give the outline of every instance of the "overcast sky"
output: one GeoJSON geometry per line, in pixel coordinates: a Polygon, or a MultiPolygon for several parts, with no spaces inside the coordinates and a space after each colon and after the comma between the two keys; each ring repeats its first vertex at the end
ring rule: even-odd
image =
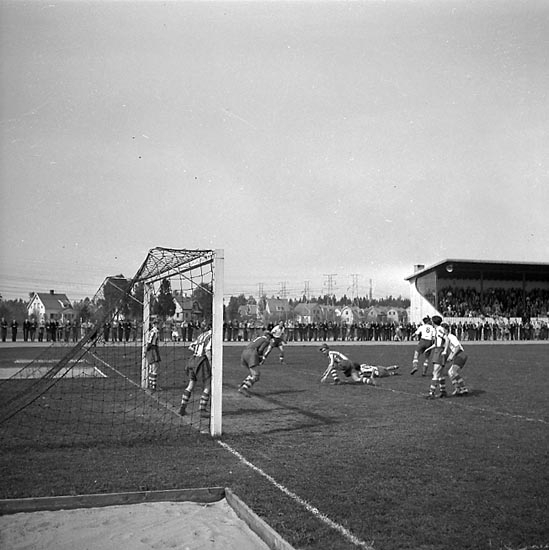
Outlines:
{"type": "Polygon", "coordinates": [[[430,265],[447,258],[460,259],[549,262],[549,4],[546,0],[301,2],[35,2],[3,0],[0,4],[1,107],[0,295],[11,298],[54,289],[74,299],[93,296],[107,275],[133,276],[152,247],[225,249],[226,294],[257,294],[260,284],[268,295],[301,295],[307,286],[314,296],[326,292],[330,278],[335,294],[351,293],[355,282],[361,295],[368,295],[371,280],[375,297],[409,294],[405,279],[418,263],[430,265]]]}

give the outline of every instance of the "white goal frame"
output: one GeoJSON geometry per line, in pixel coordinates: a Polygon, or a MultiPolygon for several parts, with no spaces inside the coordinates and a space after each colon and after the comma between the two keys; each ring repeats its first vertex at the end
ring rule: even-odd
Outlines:
{"type": "Polygon", "coordinates": [[[147,388],[148,366],[146,355],[146,344],[150,325],[152,284],[170,275],[175,275],[180,272],[190,271],[197,266],[195,261],[201,261],[201,252],[204,260],[200,265],[211,263],[212,275],[212,373],[210,407],[210,433],[214,438],[222,435],[222,394],[223,372],[223,305],[224,283],[224,249],[198,251],[189,250],[151,249],[144,263],[134,278],[134,282],[144,282],[142,347],[141,364],[141,388],[147,388]],[[197,254],[187,266],[184,262],[174,268],[168,262],[160,271],[150,272],[150,259],[152,254],[159,250],[175,254],[188,252],[197,254]]]}

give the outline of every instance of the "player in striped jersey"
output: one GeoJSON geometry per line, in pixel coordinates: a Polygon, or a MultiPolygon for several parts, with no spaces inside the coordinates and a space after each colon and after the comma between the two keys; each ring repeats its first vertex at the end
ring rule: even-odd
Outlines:
{"type": "Polygon", "coordinates": [[[447,338],[445,329],[441,326],[442,318],[438,315],[432,317],[433,326],[435,327],[435,337],[432,347],[425,351],[432,350],[431,354],[431,358],[433,365],[433,373],[429,391],[429,393],[426,398],[431,399],[435,398],[436,391],[438,386],[440,390],[439,397],[443,398],[447,397],[445,382],[444,370],[446,357],[446,346],[447,338]]]}
{"type": "Polygon", "coordinates": [[[464,349],[457,336],[451,333],[449,325],[446,323],[442,323],[441,327],[445,330],[447,339],[446,346],[447,361],[450,365],[448,372],[451,381],[454,387],[453,396],[462,396],[468,394],[468,390],[461,375],[461,370],[466,364],[468,357],[464,352],[464,349]]]}
{"type": "Polygon", "coordinates": [[[161,362],[161,357],[159,351],[159,324],[158,319],[153,319],[151,324],[152,324],[147,336],[146,353],[146,358],[148,366],[147,387],[152,391],[157,391],[158,363],[161,362]]]}
{"type": "Polygon", "coordinates": [[[360,370],[362,374],[368,377],[373,378],[379,378],[397,375],[398,373],[399,366],[397,365],[384,366],[378,365],[360,364],[360,370]]]}
{"type": "Polygon", "coordinates": [[[414,351],[411,374],[412,376],[418,370],[419,360],[422,355],[424,356],[424,360],[422,370],[422,376],[426,376],[427,372],[430,352],[428,350],[433,344],[435,334],[435,330],[431,322],[431,320],[428,316],[422,319],[422,323],[417,329],[413,336],[416,337],[420,337],[418,343],[414,351]]]}
{"type": "Polygon", "coordinates": [[[253,385],[259,381],[260,377],[259,368],[265,360],[265,353],[272,344],[272,335],[269,331],[265,331],[263,335],[257,337],[247,344],[241,355],[241,365],[249,370],[248,376],[244,379],[237,391],[246,397],[251,397],[250,390],[253,385]]]}
{"type": "Polygon", "coordinates": [[[353,361],[341,352],[335,350],[331,350],[325,342],[318,350],[322,353],[327,356],[329,360],[329,364],[324,373],[321,379],[321,383],[325,382],[330,375],[335,385],[343,383],[339,377],[339,372],[342,372],[345,377],[351,379],[349,383],[358,383],[376,385],[372,376],[368,376],[361,371],[361,365],[353,361]]]}
{"type": "Polygon", "coordinates": [[[207,416],[208,412],[207,409],[210,398],[212,371],[211,367],[212,347],[212,333],[211,326],[205,323],[201,323],[203,331],[189,346],[193,354],[188,360],[186,368],[186,372],[189,379],[186,389],[183,391],[179,413],[182,416],[186,414],[186,409],[196,383],[200,379],[202,383],[203,390],[199,402],[199,411],[202,416],[207,416]]]}

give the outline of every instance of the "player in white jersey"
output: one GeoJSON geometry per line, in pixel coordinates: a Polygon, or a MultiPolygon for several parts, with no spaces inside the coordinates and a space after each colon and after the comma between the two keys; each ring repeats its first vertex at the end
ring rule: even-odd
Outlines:
{"type": "Polygon", "coordinates": [[[426,376],[427,374],[430,352],[426,350],[432,347],[435,334],[435,329],[431,323],[431,320],[428,316],[423,318],[422,323],[417,329],[412,337],[419,337],[418,343],[414,351],[411,374],[412,376],[418,370],[419,360],[422,354],[424,356],[424,360],[422,370],[422,376],[426,376]]]}
{"type": "Polygon", "coordinates": [[[183,392],[179,414],[182,416],[186,414],[186,409],[196,383],[200,378],[203,388],[199,403],[199,411],[202,417],[208,415],[207,409],[210,398],[212,371],[211,365],[212,351],[212,332],[210,324],[202,323],[203,332],[188,347],[194,353],[188,360],[186,368],[186,372],[189,379],[186,389],[183,392]]]}
{"type": "Polygon", "coordinates": [[[263,363],[270,353],[274,347],[279,349],[279,360],[281,364],[284,364],[284,357],[285,335],[285,326],[284,321],[280,321],[278,324],[273,327],[270,331],[272,338],[271,342],[264,354],[263,363]]]}
{"type": "Polygon", "coordinates": [[[449,325],[446,323],[442,323],[441,327],[445,330],[447,339],[445,353],[446,351],[446,362],[450,364],[448,372],[451,381],[454,387],[453,396],[462,396],[468,394],[468,390],[461,375],[461,370],[465,365],[468,358],[464,351],[464,349],[457,336],[451,333],[449,325]]]}
{"type": "Polygon", "coordinates": [[[398,373],[399,366],[397,365],[384,366],[378,365],[360,364],[360,372],[365,376],[372,378],[380,378],[397,375],[398,373]]]}
{"type": "Polygon", "coordinates": [[[435,336],[431,353],[431,358],[433,365],[433,373],[429,391],[429,394],[425,397],[429,399],[435,398],[436,391],[438,386],[440,390],[439,397],[443,398],[447,397],[445,382],[444,370],[446,358],[446,345],[447,339],[445,330],[441,325],[443,319],[439,316],[433,316],[432,319],[433,326],[435,327],[435,336]]]}

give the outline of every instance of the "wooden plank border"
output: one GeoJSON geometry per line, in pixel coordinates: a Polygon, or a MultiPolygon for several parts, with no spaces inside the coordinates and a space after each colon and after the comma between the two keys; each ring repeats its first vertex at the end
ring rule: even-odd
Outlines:
{"type": "Polygon", "coordinates": [[[148,502],[157,502],[170,501],[174,502],[185,501],[201,503],[209,503],[221,500],[225,497],[225,489],[221,487],[211,488],[181,489],[158,491],[149,491],[118,493],[80,495],[13,499],[0,499],[0,515],[13,514],[23,512],[69,510],[79,508],[104,507],[116,505],[127,505],[148,502]]]}
{"type": "Polygon", "coordinates": [[[295,550],[281,536],[254,512],[228,488],[217,487],[201,488],[115,493],[44,497],[0,500],[0,515],[6,515],[24,512],[51,511],[71,510],[81,508],[104,507],[119,505],[129,505],[147,502],[185,502],[208,503],[216,502],[225,498],[238,517],[245,522],[252,531],[272,550],[295,550]]]}
{"type": "Polygon", "coordinates": [[[258,516],[241,500],[229,489],[225,488],[225,497],[228,503],[233,509],[239,518],[243,520],[248,526],[253,531],[262,539],[271,550],[295,550],[292,546],[283,539],[277,532],[258,516]]]}

